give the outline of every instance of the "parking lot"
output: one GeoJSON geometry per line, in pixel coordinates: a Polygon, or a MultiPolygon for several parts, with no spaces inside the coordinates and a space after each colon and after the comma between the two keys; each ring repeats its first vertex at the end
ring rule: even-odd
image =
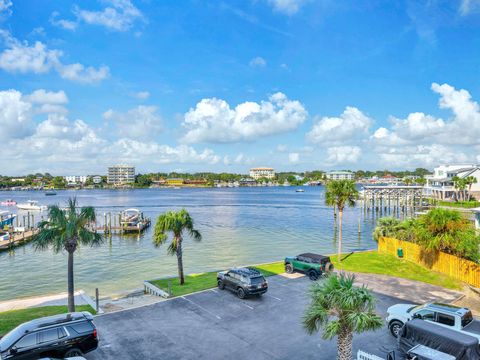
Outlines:
{"type": "MultiPolygon", "coordinates": [[[[302,329],[301,319],[308,302],[307,290],[312,283],[306,278],[288,279],[281,276],[269,277],[269,291],[263,297],[240,300],[232,292],[215,289],[182,297],[135,309],[98,316],[95,321],[99,331],[100,345],[97,350],[87,355],[88,359],[243,359],[286,359],[297,358],[336,359],[336,342],[322,340],[320,334],[311,336],[302,329]]],[[[360,349],[384,357],[388,351],[395,348],[395,341],[389,334],[387,328],[354,336],[354,351],[360,349]]],[[[383,318],[389,305],[406,301],[376,293],[377,301],[377,309],[383,318]]]]}

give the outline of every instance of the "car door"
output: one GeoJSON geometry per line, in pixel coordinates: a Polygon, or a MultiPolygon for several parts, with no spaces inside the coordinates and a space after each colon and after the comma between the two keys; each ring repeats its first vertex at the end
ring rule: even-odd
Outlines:
{"type": "Polygon", "coordinates": [[[293,265],[295,270],[304,271],[304,268],[302,262],[303,257],[296,257],[293,262],[293,265]]]}
{"type": "Polygon", "coordinates": [[[225,273],[223,281],[226,288],[231,289],[232,287],[233,276],[232,278],[233,273],[229,272],[228,272],[226,273],[225,273]]]}
{"type": "Polygon", "coordinates": [[[15,360],[19,359],[20,360],[33,359],[38,358],[39,354],[39,349],[37,343],[37,333],[32,333],[24,336],[13,345],[10,349],[10,353],[15,360]]]}
{"type": "Polygon", "coordinates": [[[435,318],[435,322],[438,324],[448,328],[454,328],[455,324],[455,318],[453,315],[437,312],[435,318]]]}
{"type": "Polygon", "coordinates": [[[60,344],[59,337],[58,328],[45,329],[47,330],[39,331],[38,334],[37,341],[41,349],[40,356],[49,356],[56,354],[60,349],[60,344]]]}

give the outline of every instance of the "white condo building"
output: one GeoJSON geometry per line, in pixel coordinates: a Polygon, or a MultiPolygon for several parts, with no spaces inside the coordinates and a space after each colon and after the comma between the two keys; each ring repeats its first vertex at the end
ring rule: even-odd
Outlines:
{"type": "Polygon", "coordinates": [[[135,182],[135,167],[127,165],[117,165],[115,166],[108,167],[107,183],[111,185],[120,185],[131,184],[135,182]]]}
{"type": "Polygon", "coordinates": [[[250,177],[256,180],[260,179],[261,178],[274,179],[275,177],[275,172],[273,168],[261,167],[257,167],[259,168],[251,168],[249,172],[250,177]]]}
{"type": "Polygon", "coordinates": [[[88,176],[83,176],[85,175],[76,176],[73,175],[69,176],[65,176],[64,178],[68,185],[74,185],[81,184],[85,184],[87,180],[88,176]]]}
{"type": "Polygon", "coordinates": [[[354,180],[355,176],[354,173],[353,173],[349,171],[331,171],[326,174],[327,179],[332,180],[354,180]]]}
{"type": "Polygon", "coordinates": [[[434,169],[434,174],[426,176],[425,195],[434,197],[435,198],[443,200],[450,199],[454,199],[455,195],[457,191],[454,186],[453,178],[457,177],[461,179],[471,176],[477,179],[477,183],[471,185],[471,189],[467,189],[472,197],[480,198],[480,166],[472,164],[457,164],[455,165],[441,165],[435,168],[434,169]]]}

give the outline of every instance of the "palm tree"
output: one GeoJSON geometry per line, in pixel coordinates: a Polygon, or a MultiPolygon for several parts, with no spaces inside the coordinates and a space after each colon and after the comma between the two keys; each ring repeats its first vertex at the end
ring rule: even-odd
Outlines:
{"type": "Polygon", "coordinates": [[[403,180],[403,181],[406,186],[410,186],[413,182],[412,178],[408,177],[405,177],[403,180]]]}
{"type": "Polygon", "coordinates": [[[378,329],[383,326],[383,320],[374,312],[375,306],[375,298],[365,286],[359,287],[354,286],[355,275],[346,275],[342,272],[339,276],[332,274],[323,282],[314,284],[310,291],[311,303],[306,312],[303,319],[303,325],[309,334],[316,332],[323,327],[323,338],[330,340],[337,335],[337,360],[352,360],[352,346],[353,334],[378,329]]]}
{"type": "Polygon", "coordinates": [[[200,241],[202,237],[199,231],[194,228],[193,220],[189,214],[185,209],[176,212],[174,211],[169,211],[159,216],[155,225],[153,240],[154,245],[158,247],[165,243],[168,238],[167,233],[172,232],[172,240],[168,248],[168,253],[172,255],[176,254],[178,266],[178,273],[180,281],[180,285],[184,285],[184,276],[183,265],[182,250],[183,234],[185,230],[194,240],[200,241]]]}
{"type": "Polygon", "coordinates": [[[379,219],[374,230],[372,235],[374,240],[378,242],[380,237],[394,237],[400,228],[400,222],[397,218],[389,217],[384,217],[379,219]]]}
{"type": "Polygon", "coordinates": [[[67,281],[68,283],[68,312],[75,312],[74,295],[74,254],[79,245],[93,246],[97,246],[101,244],[103,240],[103,236],[92,229],[92,224],[96,221],[95,210],[93,207],[82,207],[78,212],[76,198],[70,198],[66,210],[62,209],[55,205],[49,207],[48,214],[48,219],[40,222],[39,227],[40,231],[33,238],[34,245],[36,249],[45,249],[51,246],[54,252],[58,253],[64,250],[68,253],[67,281]]]}
{"type": "Polygon", "coordinates": [[[423,177],[416,179],[416,183],[421,186],[425,186],[427,182],[428,181],[424,178],[423,177]]]}
{"type": "Polygon", "coordinates": [[[349,180],[335,180],[327,182],[326,188],[325,201],[326,205],[336,207],[338,210],[339,221],[338,222],[339,227],[338,246],[338,261],[341,261],[342,241],[342,223],[343,211],[346,205],[347,206],[351,207],[355,206],[355,201],[359,198],[359,194],[354,182],[349,180]]]}
{"type": "Polygon", "coordinates": [[[469,201],[471,196],[470,194],[472,185],[477,183],[477,178],[473,176],[469,176],[465,179],[466,181],[467,186],[468,184],[468,195],[469,199],[468,199],[469,201]]]}

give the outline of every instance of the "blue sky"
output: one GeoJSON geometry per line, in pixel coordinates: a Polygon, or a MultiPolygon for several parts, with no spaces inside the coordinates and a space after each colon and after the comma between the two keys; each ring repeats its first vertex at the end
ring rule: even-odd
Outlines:
{"type": "Polygon", "coordinates": [[[4,156],[0,157],[1,174],[18,174],[37,171],[59,174],[103,173],[109,164],[132,163],[141,171],[215,171],[246,172],[250,166],[272,166],[279,170],[346,169],[397,169],[434,166],[444,162],[480,162],[480,111],[476,100],[479,96],[479,38],[480,0],[439,1],[333,1],[310,0],[172,1],[132,0],[50,1],[0,0],[0,125],[4,156]]]}

